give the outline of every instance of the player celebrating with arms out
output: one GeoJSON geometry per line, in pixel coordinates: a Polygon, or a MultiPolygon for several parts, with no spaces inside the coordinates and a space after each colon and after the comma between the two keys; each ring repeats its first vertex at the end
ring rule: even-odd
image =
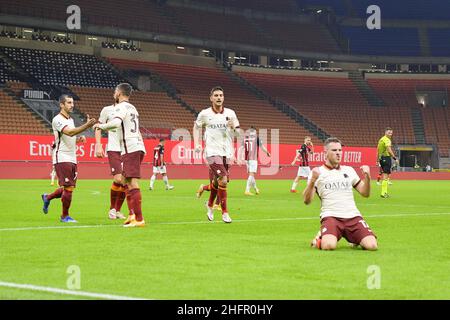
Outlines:
{"type": "Polygon", "coordinates": [[[153,153],[153,174],[150,180],[150,185],[149,190],[153,190],[156,177],[157,174],[161,174],[163,176],[163,180],[166,188],[166,190],[171,190],[175,187],[169,184],[168,176],[167,175],[167,171],[164,159],[164,149],[165,139],[161,138],[158,145],[154,148],[153,153]]]}
{"type": "Polygon", "coordinates": [[[213,206],[216,196],[220,197],[220,202],[222,209],[222,220],[226,223],[231,223],[232,221],[229,215],[227,207],[227,191],[229,163],[234,154],[233,141],[234,137],[239,136],[239,122],[234,111],[223,106],[224,100],[224,90],[220,87],[214,87],[210,92],[210,99],[212,106],[201,111],[198,115],[193,128],[193,134],[196,152],[201,152],[202,146],[201,138],[202,136],[201,131],[204,126],[206,128],[205,141],[205,150],[206,160],[213,175],[209,200],[207,204],[207,214],[208,220],[213,221],[214,217],[213,210],[213,206]]]}
{"type": "Polygon", "coordinates": [[[311,244],[311,245],[324,250],[333,250],[337,247],[337,243],[342,236],[353,245],[361,245],[362,248],[368,250],[377,250],[377,242],[376,237],[363,218],[356,206],[352,188],[356,189],[363,197],[370,197],[370,168],[364,164],[361,168],[364,177],[362,181],[353,168],[348,166],[341,166],[340,163],[342,159],[342,145],[339,139],[335,138],[328,138],[325,142],[324,148],[326,161],[321,167],[314,168],[310,173],[307,186],[303,193],[304,203],[307,205],[312,202],[316,191],[321,201],[321,229],[311,244]]]}
{"type": "Polygon", "coordinates": [[[304,139],[304,144],[302,144],[295,157],[291,164],[291,165],[295,165],[296,161],[302,161],[298,169],[297,175],[292,185],[290,192],[297,193],[296,188],[301,177],[308,178],[310,172],[309,161],[309,155],[312,155],[314,151],[313,148],[313,144],[310,137],[306,136],[304,139]]]}

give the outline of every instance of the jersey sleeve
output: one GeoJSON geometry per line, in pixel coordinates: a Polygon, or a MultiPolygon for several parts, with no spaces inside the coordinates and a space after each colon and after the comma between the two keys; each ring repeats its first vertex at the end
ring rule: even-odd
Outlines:
{"type": "Polygon", "coordinates": [[[98,121],[98,122],[102,124],[106,123],[107,119],[107,115],[106,108],[107,107],[103,108],[99,116],[98,121]]]}
{"type": "Polygon", "coordinates": [[[352,186],[354,187],[359,183],[361,179],[360,178],[354,169],[355,168],[349,167],[349,178],[350,176],[352,186]]]}
{"type": "Polygon", "coordinates": [[[240,127],[240,124],[236,114],[233,110],[232,112],[232,113],[231,117],[232,115],[233,124],[235,128],[240,127]]]}
{"type": "Polygon", "coordinates": [[[66,120],[65,122],[62,118],[61,120],[62,117],[55,117],[52,122],[52,125],[55,130],[62,133],[62,131],[68,124],[66,120]]]}
{"type": "Polygon", "coordinates": [[[204,113],[202,110],[198,115],[196,120],[195,123],[196,127],[198,128],[202,128],[205,123],[204,118],[205,120],[204,113]]]}

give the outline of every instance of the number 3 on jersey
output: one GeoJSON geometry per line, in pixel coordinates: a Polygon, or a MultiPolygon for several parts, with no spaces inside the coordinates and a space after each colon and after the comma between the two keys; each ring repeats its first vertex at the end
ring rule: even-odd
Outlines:
{"type": "Polygon", "coordinates": [[[130,130],[131,132],[132,133],[136,133],[139,127],[139,116],[133,113],[131,113],[131,121],[133,122],[134,126],[135,127],[130,130]]]}

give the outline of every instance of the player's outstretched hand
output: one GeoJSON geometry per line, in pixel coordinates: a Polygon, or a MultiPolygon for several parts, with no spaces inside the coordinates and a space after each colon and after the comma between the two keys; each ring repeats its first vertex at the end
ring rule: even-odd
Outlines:
{"type": "Polygon", "coordinates": [[[105,154],[103,148],[101,144],[96,144],[95,147],[95,157],[100,158],[104,158],[105,156],[105,154]]]}
{"type": "Polygon", "coordinates": [[[90,127],[94,126],[96,124],[96,120],[95,118],[91,118],[90,119],[89,114],[86,115],[87,117],[86,123],[88,124],[89,128],[90,127]]]}
{"type": "Polygon", "coordinates": [[[365,165],[361,166],[360,168],[363,174],[367,174],[370,178],[370,170],[369,166],[365,165]]]}

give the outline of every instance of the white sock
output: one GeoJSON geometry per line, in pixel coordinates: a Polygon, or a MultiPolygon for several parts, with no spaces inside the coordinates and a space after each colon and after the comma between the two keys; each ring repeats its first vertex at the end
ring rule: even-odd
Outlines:
{"type": "Polygon", "coordinates": [[[251,183],[253,188],[256,189],[257,189],[255,177],[254,176],[250,177],[252,178],[252,182],[251,183]]]}
{"type": "Polygon", "coordinates": [[[155,174],[154,176],[153,174],[150,181],[150,188],[153,188],[156,178],[155,174]]]}
{"type": "Polygon", "coordinates": [[[298,184],[299,183],[294,181],[292,185],[291,190],[296,190],[298,184]]]}
{"type": "Polygon", "coordinates": [[[252,176],[249,176],[247,180],[246,191],[246,192],[250,192],[250,190],[252,183],[252,176]]]}
{"type": "Polygon", "coordinates": [[[167,176],[163,176],[163,180],[165,185],[166,185],[167,188],[169,185],[168,177],[167,176]]]}

